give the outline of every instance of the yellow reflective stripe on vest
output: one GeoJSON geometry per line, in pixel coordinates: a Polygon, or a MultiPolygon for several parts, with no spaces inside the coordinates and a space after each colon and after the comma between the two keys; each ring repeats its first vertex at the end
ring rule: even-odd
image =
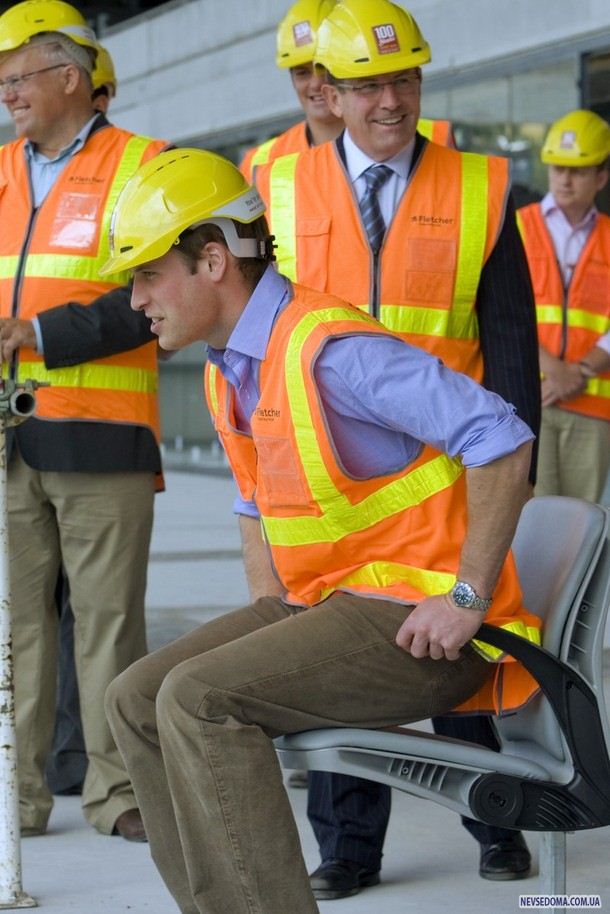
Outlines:
{"type": "MultiPolygon", "coordinates": [[[[528,626],[521,620],[508,623],[497,627],[521,637],[534,644],[541,645],[541,631],[539,628],[528,626]]],[[[478,652],[488,660],[492,662],[498,662],[507,656],[500,648],[495,647],[477,639],[472,639],[472,643],[478,652]]]]}
{"type": "Polygon", "coordinates": [[[9,256],[0,256],[0,279],[14,279],[17,271],[19,260],[19,255],[11,255],[9,256]]]}
{"type": "MultiPolygon", "coordinates": [[[[109,246],[109,229],[112,212],[118,197],[126,182],[136,170],[151,140],[145,137],[135,136],[128,139],[109,191],[101,221],[98,252],[96,256],[71,255],[50,253],[40,254],[32,253],[27,255],[25,263],[24,276],[29,278],[62,279],[66,278],[94,282],[100,279],[100,269],[110,257],[109,246]]],[[[15,278],[19,257],[11,255],[7,257],[0,257],[0,278],[15,278]]],[[[125,272],[106,277],[104,281],[120,285],[128,281],[129,273],[125,272]]]]}
{"type": "MultiPolygon", "coordinates": [[[[306,340],[319,323],[346,320],[346,311],[332,308],[317,311],[305,316],[294,329],[286,352],[285,373],[296,442],[304,471],[312,496],[322,511],[321,517],[264,517],[263,522],[266,536],[271,546],[293,546],[326,542],[337,542],[349,533],[365,530],[384,519],[416,505],[452,484],[463,472],[461,461],[440,455],[402,477],[387,484],[355,505],[337,488],[328,471],[321,453],[309,407],[306,384],[301,365],[301,352],[306,340]]],[[[350,319],[370,324],[370,318],[364,314],[350,314],[350,319]]]]}
{"type": "MultiPolygon", "coordinates": [[[[567,322],[569,327],[575,327],[592,331],[601,335],[605,334],[608,330],[608,320],[607,316],[593,313],[585,310],[568,307],[567,312],[567,322]]],[[[562,324],[564,315],[564,309],[559,305],[536,305],[536,312],[537,320],[539,324],[562,324]]]]}
{"type": "Polygon", "coordinates": [[[354,587],[367,587],[377,590],[389,587],[397,583],[406,583],[428,596],[435,595],[448,592],[455,584],[456,578],[454,574],[430,571],[413,566],[387,562],[372,562],[345,576],[331,588],[322,588],[320,599],[324,599],[336,590],[354,587]]]}
{"type": "Polygon", "coordinates": [[[209,366],[208,371],[208,388],[213,418],[216,420],[218,413],[218,400],[216,382],[217,384],[217,366],[211,363],[208,363],[209,366]]]}
{"type": "Polygon", "coordinates": [[[519,209],[515,212],[516,218],[517,227],[523,241],[525,241],[525,228],[521,214],[519,209]]]}
{"type": "MultiPolygon", "coordinates": [[[[75,279],[93,282],[100,281],[99,269],[101,265],[109,257],[104,258],[76,255],[48,254],[28,254],[25,265],[24,276],[31,278],[58,279],[75,279]]],[[[104,277],[103,281],[107,281],[112,284],[118,282],[122,284],[127,281],[128,274],[117,274],[110,277],[104,277]]]]}
{"type": "MultiPolygon", "coordinates": [[[[127,143],[117,169],[109,192],[101,225],[100,244],[96,261],[96,275],[101,267],[110,257],[110,250],[109,246],[110,236],[109,232],[112,214],[119,195],[124,186],[137,169],[146,150],[152,141],[149,137],[139,136],[131,136],[127,143]]],[[[126,282],[129,276],[128,272],[120,274],[114,274],[109,280],[121,284],[126,282]]]]}
{"type": "Polygon", "coordinates": [[[274,136],[260,145],[257,149],[252,158],[251,163],[252,167],[262,165],[267,163],[269,159],[269,153],[277,138],[274,136]]]}
{"type": "Polygon", "coordinates": [[[598,378],[592,378],[587,381],[586,387],[584,393],[590,395],[608,399],[610,399],[610,381],[598,378]]]}
{"type": "Polygon", "coordinates": [[[101,389],[150,394],[157,393],[157,372],[141,368],[96,365],[91,363],[85,363],[71,367],[48,369],[40,362],[25,362],[19,364],[19,381],[33,380],[49,382],[54,387],[62,387],[88,389],[101,389]]]}
{"type": "Polygon", "coordinates": [[[424,118],[420,118],[417,123],[417,131],[424,137],[429,140],[432,140],[434,125],[434,121],[430,119],[424,118]]]}
{"type": "Polygon", "coordinates": [[[380,320],[383,325],[394,332],[400,333],[419,334],[430,336],[474,340],[479,338],[478,320],[475,311],[457,313],[451,310],[437,309],[403,305],[395,306],[385,304],[380,307],[380,320]]]}
{"type": "Polygon", "coordinates": [[[487,159],[483,156],[470,153],[462,153],[461,221],[457,271],[452,307],[458,315],[466,315],[472,312],[483,264],[487,229],[487,212],[489,188],[487,159]]]}
{"type": "Polygon", "coordinates": [[[270,211],[272,215],[272,230],[277,243],[277,262],[279,271],[293,281],[297,280],[295,173],[299,153],[293,153],[276,159],[271,168],[269,193],[270,197],[270,211]]]}

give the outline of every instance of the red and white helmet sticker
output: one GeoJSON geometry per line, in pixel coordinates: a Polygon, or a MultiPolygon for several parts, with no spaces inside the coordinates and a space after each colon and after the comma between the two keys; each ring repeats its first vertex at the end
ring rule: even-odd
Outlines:
{"type": "Polygon", "coordinates": [[[371,27],[373,32],[379,54],[384,54],[397,52],[401,51],[397,35],[393,24],[389,23],[371,27]]]}
{"type": "Polygon", "coordinates": [[[306,20],[297,23],[293,25],[293,31],[295,46],[297,47],[301,47],[305,45],[312,44],[314,40],[310,22],[306,20]]]}
{"type": "Polygon", "coordinates": [[[565,149],[573,149],[576,144],[576,136],[575,131],[571,130],[567,130],[562,132],[560,142],[560,148],[565,149]]]}

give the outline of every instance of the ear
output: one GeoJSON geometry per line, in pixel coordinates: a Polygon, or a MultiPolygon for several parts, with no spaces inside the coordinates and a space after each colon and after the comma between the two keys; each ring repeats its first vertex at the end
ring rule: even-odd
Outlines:
{"type": "Polygon", "coordinates": [[[321,87],[321,91],[325,101],[334,117],[343,118],[343,95],[336,86],[325,82],[321,87]]]}
{"type": "Polygon", "coordinates": [[[228,267],[230,253],[225,245],[212,241],[205,244],[202,249],[202,255],[199,261],[199,270],[209,277],[212,282],[220,282],[224,277],[228,267]]]}
{"type": "Polygon", "coordinates": [[[85,78],[84,74],[81,71],[75,64],[69,63],[61,71],[62,77],[64,81],[64,87],[66,94],[73,94],[85,78]]]}
{"type": "Polygon", "coordinates": [[[605,167],[598,172],[596,184],[596,193],[598,193],[605,187],[608,182],[610,175],[609,168],[605,167]]]}

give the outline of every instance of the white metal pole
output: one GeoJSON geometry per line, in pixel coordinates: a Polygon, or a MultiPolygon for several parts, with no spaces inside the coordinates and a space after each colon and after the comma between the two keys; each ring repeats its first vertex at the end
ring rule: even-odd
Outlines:
{"type": "Polygon", "coordinates": [[[12,909],[38,906],[36,901],[22,891],[16,743],[14,704],[12,646],[11,632],[8,534],[6,436],[7,413],[3,411],[0,415],[0,909],[12,909]]]}

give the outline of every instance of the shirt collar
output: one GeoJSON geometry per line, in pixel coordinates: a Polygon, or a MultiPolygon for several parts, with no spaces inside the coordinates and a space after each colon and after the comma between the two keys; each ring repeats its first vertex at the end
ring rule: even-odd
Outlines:
{"type": "Polygon", "coordinates": [[[408,177],[415,144],[415,137],[398,153],[393,157],[381,163],[371,158],[357,146],[346,129],[343,134],[346,168],[351,181],[355,182],[367,169],[374,165],[383,164],[389,167],[401,178],[406,181],[408,177]]]}
{"type": "Polygon", "coordinates": [[[56,162],[66,157],[71,156],[82,149],[99,114],[96,112],[92,117],[83,127],[70,143],[60,151],[54,159],[49,159],[37,150],[35,145],[29,138],[25,143],[25,150],[28,161],[49,162],[56,162]]]}
{"type": "Polygon", "coordinates": [[[208,347],[208,353],[211,361],[218,365],[223,359],[224,353],[229,350],[260,361],[265,358],[272,329],[279,313],[292,296],[292,288],[290,282],[270,265],[266,270],[255,288],[230,336],[225,351],[208,347]]]}
{"type": "MultiPolygon", "coordinates": [[[[549,191],[540,202],[541,212],[545,218],[556,215],[561,216],[567,222],[563,213],[559,206],[558,206],[552,193],[549,191]]],[[[593,224],[597,221],[598,215],[598,211],[596,207],[592,206],[577,225],[570,227],[574,230],[593,224]]]]}

